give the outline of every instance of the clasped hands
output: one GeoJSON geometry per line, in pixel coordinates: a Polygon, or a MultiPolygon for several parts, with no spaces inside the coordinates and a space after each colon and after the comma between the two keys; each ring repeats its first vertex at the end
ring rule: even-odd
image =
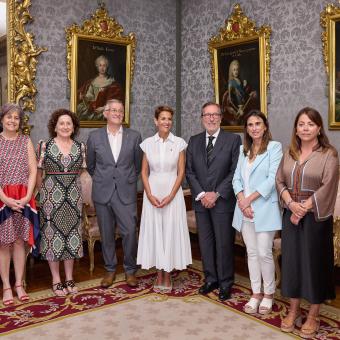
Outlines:
{"type": "Polygon", "coordinates": [[[254,212],[251,206],[251,200],[248,195],[248,197],[245,197],[238,199],[237,203],[244,216],[251,219],[254,217],[254,212]]]}
{"type": "Polygon", "coordinates": [[[151,194],[147,196],[152,205],[156,207],[157,208],[162,208],[167,205],[172,201],[173,197],[170,195],[167,196],[162,199],[161,200],[151,194]]]}
{"type": "Polygon", "coordinates": [[[208,209],[214,207],[217,199],[218,199],[218,194],[217,196],[216,192],[206,192],[200,200],[202,205],[206,208],[208,209]]]}
{"type": "Polygon", "coordinates": [[[291,210],[292,214],[290,218],[290,220],[294,225],[298,225],[299,221],[305,216],[308,211],[308,209],[305,202],[303,203],[292,201],[289,205],[289,209],[291,210]]]}
{"type": "Polygon", "coordinates": [[[29,198],[25,197],[24,197],[20,199],[14,199],[10,197],[6,197],[4,200],[4,204],[9,207],[14,211],[21,213],[25,206],[29,201],[29,198]]]}

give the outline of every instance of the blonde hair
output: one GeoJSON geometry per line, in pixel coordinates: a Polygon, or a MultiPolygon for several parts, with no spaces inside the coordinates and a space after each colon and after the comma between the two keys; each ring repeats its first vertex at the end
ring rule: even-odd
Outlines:
{"type": "Polygon", "coordinates": [[[237,65],[240,69],[240,64],[238,60],[234,59],[236,60],[231,61],[231,62],[229,66],[229,80],[230,80],[234,78],[232,74],[232,68],[237,65]]]}

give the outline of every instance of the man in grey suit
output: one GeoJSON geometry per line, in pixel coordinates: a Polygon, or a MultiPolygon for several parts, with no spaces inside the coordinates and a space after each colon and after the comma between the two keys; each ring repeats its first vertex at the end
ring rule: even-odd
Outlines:
{"type": "Polygon", "coordinates": [[[202,106],[201,118],[205,131],[190,138],[187,149],[186,177],[191,189],[198,230],[199,241],[205,278],[205,282],[198,292],[202,294],[207,294],[219,287],[219,300],[227,300],[230,296],[230,291],[234,281],[234,266],[233,249],[235,232],[232,226],[233,214],[236,202],[232,186],[232,180],[238,159],[241,140],[240,136],[224,131],[220,129],[221,119],[221,110],[219,104],[208,102],[202,106]]]}
{"type": "Polygon", "coordinates": [[[101,236],[103,256],[107,272],[101,282],[102,287],[107,288],[114,282],[117,262],[115,247],[115,229],[117,224],[122,240],[124,255],[124,268],[126,275],[126,281],[129,286],[134,287],[138,284],[135,276],[136,268],[136,255],[137,247],[136,232],[137,210],[137,181],[141,168],[142,152],[139,145],[142,141],[140,133],[131,129],[123,128],[124,107],[121,101],[112,99],[107,102],[103,113],[108,125],[90,133],[87,143],[87,163],[88,171],[93,178],[92,197],[95,205],[101,236]]]}

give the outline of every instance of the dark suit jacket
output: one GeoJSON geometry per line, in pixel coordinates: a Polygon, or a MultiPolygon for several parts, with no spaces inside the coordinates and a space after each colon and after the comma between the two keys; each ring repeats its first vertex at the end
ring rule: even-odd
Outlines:
{"type": "Polygon", "coordinates": [[[215,212],[233,212],[235,207],[236,200],[232,186],[232,180],[237,164],[241,142],[240,136],[232,133],[227,132],[221,129],[214,146],[209,167],[207,166],[206,143],[206,131],[191,137],[188,144],[186,156],[186,177],[190,187],[193,199],[193,207],[195,211],[203,211],[207,210],[203,206],[200,201],[194,201],[199,193],[211,191],[218,192],[221,196],[216,202],[214,209],[215,212]]]}
{"type": "Polygon", "coordinates": [[[115,162],[110,146],[107,133],[107,126],[103,127],[90,133],[87,143],[87,169],[93,180],[92,195],[93,201],[100,204],[105,204],[109,202],[115,189],[117,190],[119,197],[124,204],[129,204],[136,202],[137,184],[138,176],[141,170],[142,151],[140,147],[141,139],[140,133],[131,129],[123,128],[122,144],[119,156],[117,162],[115,162]]]}

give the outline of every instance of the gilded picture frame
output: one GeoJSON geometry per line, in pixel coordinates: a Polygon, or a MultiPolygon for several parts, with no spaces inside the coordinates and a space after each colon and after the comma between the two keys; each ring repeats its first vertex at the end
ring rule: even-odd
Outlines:
{"type": "Polygon", "coordinates": [[[222,115],[222,121],[221,126],[227,130],[241,132],[243,129],[244,118],[251,109],[258,109],[267,115],[267,88],[269,83],[270,61],[270,40],[271,28],[268,26],[263,26],[257,29],[254,22],[245,16],[239,4],[235,4],[231,15],[225,22],[225,26],[221,28],[219,34],[210,39],[208,45],[211,61],[211,73],[213,82],[215,97],[215,101],[221,105],[222,115]]]}
{"type": "Polygon", "coordinates": [[[323,29],[322,35],[323,53],[326,71],[328,78],[328,92],[329,96],[328,115],[328,128],[334,130],[340,130],[340,7],[336,6],[333,4],[328,4],[323,12],[321,13],[320,22],[323,29]]]}
{"type": "Polygon", "coordinates": [[[103,112],[106,101],[110,99],[119,99],[124,103],[125,109],[125,114],[123,122],[123,126],[129,126],[130,122],[130,108],[131,88],[134,68],[136,39],[134,34],[122,35],[123,30],[122,26],[118,24],[114,18],[110,18],[104,5],[97,9],[90,19],[85,21],[81,27],[74,25],[66,29],[68,78],[71,86],[70,97],[70,109],[78,115],[81,127],[94,128],[104,126],[106,123],[103,112]]]}

